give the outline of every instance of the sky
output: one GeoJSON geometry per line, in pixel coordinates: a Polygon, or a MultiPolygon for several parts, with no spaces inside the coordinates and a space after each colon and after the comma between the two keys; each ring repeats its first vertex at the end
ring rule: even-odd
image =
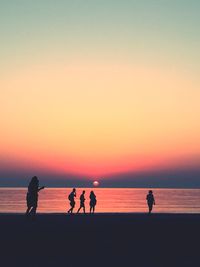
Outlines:
{"type": "Polygon", "coordinates": [[[51,185],[84,185],[94,180],[100,180],[102,186],[155,186],[200,187],[200,48],[200,0],[126,0],[122,1],[114,0],[56,0],[15,0],[5,1],[1,0],[0,5],[0,121],[1,128],[0,149],[0,186],[24,185],[31,176],[37,175],[51,185]]]}

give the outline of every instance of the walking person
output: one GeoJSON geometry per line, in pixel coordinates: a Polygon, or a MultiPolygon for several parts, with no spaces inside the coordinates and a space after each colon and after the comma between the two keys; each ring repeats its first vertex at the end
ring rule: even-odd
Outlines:
{"type": "Polygon", "coordinates": [[[147,203],[149,210],[149,214],[151,214],[153,207],[154,204],[155,206],[155,201],[154,197],[153,192],[152,190],[149,190],[149,192],[146,197],[147,203]]]}
{"type": "Polygon", "coordinates": [[[44,189],[44,186],[40,187],[39,186],[39,181],[37,177],[35,175],[31,180],[28,187],[28,191],[26,197],[27,205],[26,216],[31,215],[35,216],[36,214],[37,207],[38,203],[38,192],[43,189],[44,189]]]}
{"type": "Polygon", "coordinates": [[[83,207],[83,211],[85,215],[85,189],[80,196],[80,206],[77,212],[78,214],[79,212],[83,207]]]}
{"type": "Polygon", "coordinates": [[[74,187],[72,191],[69,195],[68,198],[69,199],[71,208],[68,210],[68,213],[71,213],[72,215],[73,211],[73,210],[75,206],[75,200],[76,194],[76,190],[74,187]]]}
{"type": "Polygon", "coordinates": [[[91,191],[90,196],[90,213],[94,213],[96,204],[97,203],[96,196],[93,191],[91,191]]]}

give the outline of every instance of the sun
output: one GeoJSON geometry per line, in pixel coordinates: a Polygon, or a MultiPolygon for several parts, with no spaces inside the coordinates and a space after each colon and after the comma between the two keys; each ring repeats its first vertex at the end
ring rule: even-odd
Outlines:
{"type": "Polygon", "coordinates": [[[99,182],[98,181],[94,181],[93,184],[93,186],[98,187],[99,186],[99,182]]]}

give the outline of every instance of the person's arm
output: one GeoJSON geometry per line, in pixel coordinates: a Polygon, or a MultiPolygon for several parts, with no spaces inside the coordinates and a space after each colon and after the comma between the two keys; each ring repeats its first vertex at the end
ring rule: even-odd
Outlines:
{"type": "Polygon", "coordinates": [[[43,186],[39,188],[38,187],[38,192],[46,187],[43,186]]]}
{"type": "Polygon", "coordinates": [[[153,200],[154,206],[156,203],[155,202],[155,198],[153,198],[153,200]]]}

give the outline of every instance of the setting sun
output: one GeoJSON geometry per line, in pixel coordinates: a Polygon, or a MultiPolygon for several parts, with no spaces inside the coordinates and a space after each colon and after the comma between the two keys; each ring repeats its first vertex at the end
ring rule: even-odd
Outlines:
{"type": "Polygon", "coordinates": [[[93,186],[98,187],[99,186],[99,182],[98,181],[94,181],[93,184],[93,186]]]}

